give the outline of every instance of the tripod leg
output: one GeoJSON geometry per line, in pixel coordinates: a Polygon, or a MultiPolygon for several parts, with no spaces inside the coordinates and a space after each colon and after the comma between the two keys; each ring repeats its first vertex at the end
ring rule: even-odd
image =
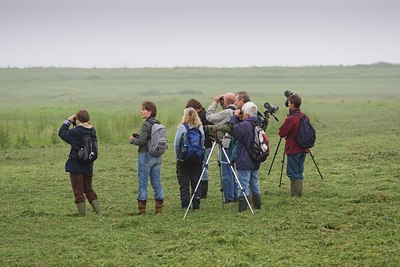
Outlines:
{"type": "Polygon", "coordinates": [[[224,210],[224,199],[223,184],[222,173],[221,156],[221,152],[220,148],[218,148],[217,153],[217,159],[219,171],[220,179],[220,185],[221,199],[221,203],[224,210]]]}
{"type": "Polygon", "coordinates": [[[247,197],[241,184],[233,167],[226,152],[224,148],[222,147],[221,149],[223,152],[231,169],[231,170],[234,175],[236,181],[241,191],[242,193],[243,191],[243,195],[252,213],[254,214],[254,212],[247,197]]]}
{"type": "Polygon", "coordinates": [[[185,212],[183,219],[185,219],[192,203],[195,196],[199,187],[200,183],[206,169],[207,168],[208,170],[209,161],[211,157],[212,153],[216,143],[214,141],[212,148],[204,166],[201,174],[195,188],[194,192],[193,192],[188,206],[185,212]]]}
{"type": "Polygon", "coordinates": [[[312,153],[310,149],[309,152],[309,153],[314,163],[319,174],[321,178],[322,180],[323,178],[323,177],[316,162],[312,153]]]}
{"type": "Polygon", "coordinates": [[[271,170],[275,160],[277,153],[278,150],[281,142],[282,138],[280,138],[276,149],[274,155],[273,159],[272,160],[271,165],[268,172],[268,175],[270,175],[271,170]]]}
{"type": "Polygon", "coordinates": [[[281,168],[280,176],[279,187],[281,187],[282,181],[283,170],[284,166],[285,158],[285,151],[283,151],[282,165],[281,168]]]}

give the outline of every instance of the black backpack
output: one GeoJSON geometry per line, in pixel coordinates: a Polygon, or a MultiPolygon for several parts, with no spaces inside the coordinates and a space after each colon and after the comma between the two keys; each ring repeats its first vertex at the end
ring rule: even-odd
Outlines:
{"type": "Polygon", "coordinates": [[[97,136],[92,133],[88,134],[84,134],[83,137],[82,144],[81,142],[81,147],[76,154],[76,159],[81,162],[86,164],[94,162],[97,159],[98,155],[98,149],[97,136]]]}
{"type": "Polygon", "coordinates": [[[316,139],[316,132],[312,125],[311,124],[307,119],[305,114],[301,116],[296,116],[300,118],[300,124],[299,129],[297,135],[295,139],[297,144],[302,147],[306,148],[310,148],[314,146],[316,139]]]}

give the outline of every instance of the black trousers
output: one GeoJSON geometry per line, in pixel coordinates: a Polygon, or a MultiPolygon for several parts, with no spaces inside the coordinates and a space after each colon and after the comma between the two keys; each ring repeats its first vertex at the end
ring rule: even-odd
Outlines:
{"type": "MultiPolygon", "coordinates": [[[[191,196],[194,192],[202,171],[202,162],[198,162],[176,161],[176,172],[178,180],[179,185],[180,195],[181,204],[182,208],[187,208],[189,204],[191,196]]],[[[193,200],[193,208],[199,208],[200,204],[201,194],[201,190],[200,185],[193,200]]]]}

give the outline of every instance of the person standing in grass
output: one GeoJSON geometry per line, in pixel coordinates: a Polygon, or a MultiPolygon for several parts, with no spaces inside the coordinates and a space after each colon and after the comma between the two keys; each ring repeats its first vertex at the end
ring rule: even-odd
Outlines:
{"type": "Polygon", "coordinates": [[[90,135],[90,134],[96,138],[96,129],[91,125],[89,113],[85,110],[81,110],[66,119],[59,130],[58,134],[62,140],[71,145],[69,157],[65,165],[65,171],[70,173],[70,179],[78,211],[80,216],[86,216],[85,199],[85,195],[96,213],[99,215],[101,214],[100,209],[99,202],[96,194],[92,187],[93,167],[93,162],[87,163],[83,163],[77,159],[77,152],[80,150],[84,135],[90,135]],[[77,125],[75,128],[69,129],[71,124],[77,125]]]}
{"type": "MultiPolygon", "coordinates": [[[[210,125],[211,123],[207,121],[206,116],[206,112],[204,108],[200,102],[198,100],[194,99],[190,99],[187,103],[186,108],[187,108],[191,107],[195,109],[203,125],[210,125]]],[[[203,199],[207,198],[208,190],[208,168],[205,168],[204,171],[200,184],[201,190],[201,198],[203,199]]],[[[207,160],[211,152],[212,144],[212,142],[208,134],[205,134],[205,143],[204,141],[205,151],[204,156],[203,163],[202,167],[204,168],[207,160]]]]}
{"type": "Polygon", "coordinates": [[[237,154],[235,159],[238,178],[244,190],[239,194],[239,212],[245,211],[247,208],[247,204],[244,193],[248,199],[250,195],[250,190],[252,195],[252,201],[255,209],[261,209],[261,192],[258,177],[258,171],[260,167],[260,163],[252,160],[249,154],[248,149],[254,141],[254,128],[257,124],[257,106],[252,102],[247,102],[243,105],[241,110],[236,110],[230,121],[232,128],[231,135],[238,141],[237,154]]]}
{"type": "Polygon", "coordinates": [[[182,208],[187,208],[189,205],[191,194],[196,193],[193,200],[193,209],[199,209],[201,196],[202,193],[200,187],[195,193],[195,189],[199,181],[202,171],[202,164],[204,156],[204,133],[202,123],[195,109],[191,107],[185,109],[182,118],[181,123],[178,127],[174,140],[174,147],[176,158],[176,172],[179,185],[181,205],[182,208]],[[193,139],[188,138],[189,145],[193,145],[192,149],[187,147],[185,156],[181,158],[182,145],[181,141],[185,134],[193,128],[197,128],[199,130],[194,129],[196,134],[188,136],[193,136],[193,139]],[[199,136],[198,140],[194,138],[199,136]],[[200,152],[196,148],[202,150],[200,152]]]}
{"type": "Polygon", "coordinates": [[[146,101],[141,104],[140,116],[144,119],[144,123],[142,125],[140,133],[136,133],[130,136],[130,143],[138,146],[138,194],[137,198],[138,202],[138,215],[145,215],[146,210],[148,187],[148,180],[149,178],[154,191],[155,207],[155,212],[160,214],[162,211],[164,200],[164,195],[161,180],[161,169],[162,161],[161,156],[154,156],[149,153],[147,143],[150,139],[152,125],[156,123],[161,123],[155,119],[157,112],[157,106],[152,102],[146,101]]]}
{"type": "MultiPolygon", "coordinates": [[[[210,122],[217,125],[222,126],[230,121],[236,107],[234,104],[235,100],[235,94],[229,92],[222,96],[220,95],[215,97],[213,101],[208,108],[206,114],[206,119],[210,122]],[[224,110],[217,112],[216,110],[219,104],[222,104],[224,110]]],[[[227,159],[225,154],[221,149],[220,153],[221,153],[222,185],[222,190],[225,198],[224,203],[229,203],[236,202],[238,199],[237,190],[238,192],[238,187],[236,183],[235,178],[227,159]]],[[[231,136],[226,132],[222,140],[221,147],[223,147],[229,158],[230,152],[230,146],[231,136]]]]}
{"type": "Polygon", "coordinates": [[[296,141],[296,137],[300,126],[300,116],[306,116],[306,118],[309,122],[308,116],[301,112],[300,108],[302,101],[301,97],[297,94],[293,94],[288,96],[288,100],[289,114],[279,129],[278,135],[282,138],[286,138],[285,148],[285,152],[287,156],[287,176],[289,177],[291,184],[291,195],[300,197],[302,194],[304,165],[306,156],[310,149],[303,147],[299,146],[296,141]]]}

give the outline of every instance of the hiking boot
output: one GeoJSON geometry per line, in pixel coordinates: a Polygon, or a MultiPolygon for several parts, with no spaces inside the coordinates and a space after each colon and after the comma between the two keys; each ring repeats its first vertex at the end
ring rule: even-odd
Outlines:
{"type": "Polygon", "coordinates": [[[138,209],[139,211],[137,215],[145,215],[145,212],[147,200],[138,200],[138,209]]]}
{"type": "Polygon", "coordinates": [[[161,214],[162,213],[163,203],[163,199],[159,199],[161,200],[155,200],[155,211],[157,214],[161,214]]]}

